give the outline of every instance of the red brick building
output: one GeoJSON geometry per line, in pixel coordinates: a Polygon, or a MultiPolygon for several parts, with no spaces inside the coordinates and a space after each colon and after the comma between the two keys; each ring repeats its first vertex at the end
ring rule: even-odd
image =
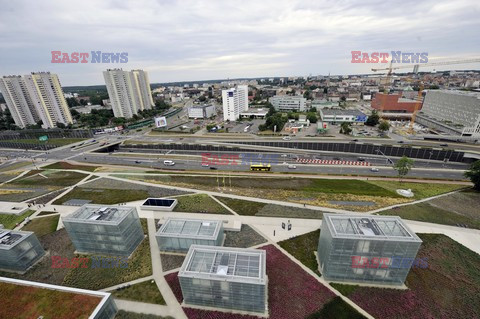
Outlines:
{"type": "MultiPolygon", "coordinates": [[[[394,94],[390,94],[376,93],[374,98],[372,99],[371,104],[372,108],[380,110],[382,105],[385,112],[406,113],[413,113],[415,109],[417,102],[413,100],[407,99],[402,98],[402,93],[394,94]]],[[[423,102],[421,102],[419,106],[418,110],[421,110],[423,102]]]]}

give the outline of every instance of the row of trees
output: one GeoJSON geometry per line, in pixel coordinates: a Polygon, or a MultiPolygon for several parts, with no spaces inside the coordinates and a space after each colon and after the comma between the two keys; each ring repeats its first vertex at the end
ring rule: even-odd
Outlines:
{"type": "Polygon", "coordinates": [[[288,120],[288,116],[284,117],[282,113],[276,111],[273,106],[269,103],[265,106],[269,106],[269,111],[266,116],[266,120],[265,124],[263,124],[259,125],[259,130],[261,131],[270,130],[278,132],[282,130],[284,125],[288,120]]]}

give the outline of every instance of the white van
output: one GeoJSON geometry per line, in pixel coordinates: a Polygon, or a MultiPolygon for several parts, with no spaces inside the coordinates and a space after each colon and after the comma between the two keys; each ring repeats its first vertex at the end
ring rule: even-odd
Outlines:
{"type": "Polygon", "coordinates": [[[175,162],[174,162],[170,160],[164,160],[163,164],[167,166],[171,166],[175,165],[175,162]]]}

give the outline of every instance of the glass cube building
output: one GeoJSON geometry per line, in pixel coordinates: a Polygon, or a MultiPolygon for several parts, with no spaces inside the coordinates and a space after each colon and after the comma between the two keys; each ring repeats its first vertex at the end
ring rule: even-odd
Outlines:
{"type": "Polygon", "coordinates": [[[40,259],[46,254],[41,244],[33,232],[11,230],[0,228],[0,269],[2,270],[23,273],[25,272],[40,259]]]}
{"type": "Polygon", "coordinates": [[[130,256],[144,238],[144,234],[137,211],[135,207],[119,206],[85,205],[62,220],[71,240],[75,247],[78,253],[96,254],[114,256],[130,256]]]}
{"type": "Polygon", "coordinates": [[[324,214],[318,247],[319,269],[326,280],[331,281],[364,283],[369,284],[402,285],[406,278],[422,242],[420,238],[397,216],[378,216],[351,214],[353,215],[324,214]]]}
{"type": "Polygon", "coordinates": [[[266,252],[262,250],[192,245],[180,270],[178,275],[185,304],[260,313],[267,314],[267,303],[266,299],[267,289],[266,262],[266,252]]]}
{"type": "Polygon", "coordinates": [[[172,251],[187,252],[192,244],[214,246],[222,246],[224,237],[222,221],[203,220],[191,219],[167,219],[167,220],[156,233],[156,237],[159,248],[162,251],[172,251]]]}

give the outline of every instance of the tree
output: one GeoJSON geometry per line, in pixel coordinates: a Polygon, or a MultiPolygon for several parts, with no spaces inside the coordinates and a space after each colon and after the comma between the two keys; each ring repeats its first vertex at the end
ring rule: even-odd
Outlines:
{"type": "Polygon", "coordinates": [[[207,98],[203,95],[201,96],[197,99],[201,102],[205,102],[207,98]]]}
{"type": "Polygon", "coordinates": [[[307,115],[307,119],[308,119],[310,123],[316,123],[318,119],[315,113],[313,112],[309,112],[307,115]]]}
{"type": "Polygon", "coordinates": [[[310,112],[318,113],[317,112],[317,111],[316,107],[312,107],[310,110],[310,112]]]}
{"type": "Polygon", "coordinates": [[[480,191],[480,160],[478,160],[473,163],[472,164],[469,170],[467,170],[464,174],[465,177],[469,178],[474,185],[474,187],[473,188],[478,191],[480,191]]]}
{"type": "Polygon", "coordinates": [[[390,125],[388,121],[381,121],[379,125],[378,129],[383,132],[388,131],[390,127],[390,125]]]}
{"type": "Polygon", "coordinates": [[[365,125],[372,126],[376,126],[379,122],[379,116],[377,111],[375,109],[369,117],[368,116],[366,123],[365,121],[365,125]]]}
{"type": "Polygon", "coordinates": [[[350,123],[346,122],[343,122],[341,125],[340,133],[348,135],[352,132],[352,130],[350,126],[350,123]]]}
{"type": "Polygon", "coordinates": [[[56,126],[61,129],[65,129],[66,127],[66,125],[64,123],[58,122],[57,121],[56,126]]]}
{"type": "Polygon", "coordinates": [[[393,168],[397,171],[400,181],[407,175],[413,166],[414,164],[414,160],[407,158],[409,157],[404,156],[399,160],[397,162],[393,168]]]}

